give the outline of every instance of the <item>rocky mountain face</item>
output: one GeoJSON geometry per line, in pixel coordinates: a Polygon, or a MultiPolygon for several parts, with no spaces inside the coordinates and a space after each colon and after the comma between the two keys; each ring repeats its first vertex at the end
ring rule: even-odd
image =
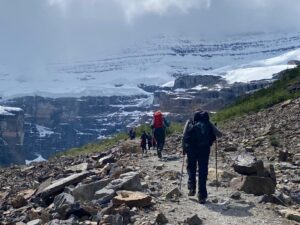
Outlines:
{"type": "Polygon", "coordinates": [[[157,157],[155,150],[149,150],[145,155],[141,154],[139,140],[125,140],[118,143],[113,147],[103,152],[80,156],[55,158],[45,162],[34,163],[27,166],[16,166],[0,170],[0,223],[5,224],[45,224],[49,225],[60,224],[70,225],[75,224],[135,225],[144,224],[185,224],[189,225],[202,224],[216,225],[235,224],[260,224],[262,220],[266,224],[291,225],[300,222],[300,215],[299,206],[300,202],[299,181],[300,170],[299,145],[300,98],[285,102],[260,112],[238,118],[220,125],[224,135],[218,141],[217,156],[218,172],[215,168],[215,159],[216,146],[212,147],[207,181],[209,196],[208,201],[204,206],[199,204],[195,197],[187,197],[187,172],[181,173],[182,158],[181,151],[181,134],[168,135],[161,162],[157,157]],[[178,189],[181,182],[182,190],[178,189]]]}
{"type": "Polygon", "coordinates": [[[4,107],[0,106],[0,158],[1,164],[19,163],[23,163],[23,154],[24,136],[25,132],[24,127],[24,112],[21,108],[4,107]]]}
{"type": "MultiPolygon", "coordinates": [[[[140,84],[139,87],[144,90],[149,92],[149,95],[98,97],[64,98],[48,98],[36,96],[31,96],[16,98],[5,101],[6,105],[23,108],[24,112],[24,116],[23,120],[18,120],[22,125],[24,140],[22,138],[22,145],[18,145],[18,150],[9,144],[5,148],[9,150],[1,152],[14,152],[5,157],[1,157],[0,164],[5,165],[12,163],[23,163],[27,160],[31,160],[39,156],[47,159],[54,154],[63,150],[81,146],[90,142],[107,137],[121,131],[126,131],[127,127],[144,122],[149,117],[148,112],[152,110],[159,109],[169,113],[168,120],[182,122],[186,120],[194,109],[199,108],[210,111],[215,111],[233,102],[240,96],[270,85],[271,81],[269,80],[256,81],[248,83],[240,83],[228,84],[222,77],[209,75],[187,76],[182,75],[176,78],[173,87],[161,87],[152,85],[140,84]],[[153,95],[153,102],[150,93],[151,91],[153,95]],[[12,157],[19,155],[16,160],[12,157]]],[[[14,127],[14,121],[10,126],[14,127]]]]}
{"type": "Polygon", "coordinates": [[[196,109],[200,108],[209,111],[216,111],[234,102],[239,97],[248,93],[253,92],[270,85],[273,80],[266,80],[254,81],[247,83],[238,83],[228,84],[226,80],[219,76],[202,75],[192,76],[181,76],[176,79],[173,87],[167,88],[162,88],[154,92],[154,104],[159,105],[162,110],[173,113],[178,113],[188,115],[196,109]]]}
{"type": "Polygon", "coordinates": [[[107,137],[122,130],[126,130],[126,126],[137,123],[141,113],[148,111],[148,106],[143,104],[150,96],[140,95],[140,96],[118,97],[119,96],[106,97],[59,98],[27,97],[16,98],[5,102],[6,105],[21,107],[24,111],[13,116],[5,116],[1,123],[1,129],[4,139],[7,143],[6,147],[7,151],[4,150],[0,153],[11,152],[9,157],[1,157],[0,161],[2,165],[9,165],[9,163],[25,163],[25,159],[33,159],[40,155],[46,159],[57,152],[76,147],[81,146],[90,142],[107,137]],[[18,157],[14,158],[15,153],[20,153],[18,157]]]}

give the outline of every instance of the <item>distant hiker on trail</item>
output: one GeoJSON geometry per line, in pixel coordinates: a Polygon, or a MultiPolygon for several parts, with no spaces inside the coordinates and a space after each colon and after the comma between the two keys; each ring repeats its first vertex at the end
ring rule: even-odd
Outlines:
{"type": "Polygon", "coordinates": [[[216,139],[221,133],[217,129],[209,120],[209,113],[199,110],[194,113],[193,119],[188,120],[185,125],[183,133],[183,138],[182,142],[183,146],[183,155],[187,154],[187,170],[189,178],[188,181],[189,196],[194,196],[196,193],[196,178],[197,164],[198,166],[198,198],[200,203],[204,204],[207,198],[207,193],[206,184],[208,172],[208,165],[210,152],[210,148],[216,139]]]}
{"type": "Polygon", "coordinates": [[[169,125],[163,116],[163,114],[159,111],[158,111],[154,113],[154,116],[153,121],[151,126],[153,130],[154,137],[156,141],[157,147],[157,154],[159,158],[162,158],[162,151],[164,147],[165,141],[166,131],[165,131],[166,129],[169,125]]]}
{"type": "Polygon", "coordinates": [[[147,141],[148,137],[145,131],[144,130],[141,136],[141,146],[143,155],[145,152],[146,154],[147,146],[146,148],[147,144],[147,141]]]}
{"type": "Polygon", "coordinates": [[[153,145],[153,138],[151,134],[149,132],[147,135],[147,139],[148,149],[149,151],[153,145]]]}
{"type": "Polygon", "coordinates": [[[129,135],[130,140],[134,140],[136,137],[136,133],[134,128],[131,128],[129,131],[128,135],[129,135]]]}

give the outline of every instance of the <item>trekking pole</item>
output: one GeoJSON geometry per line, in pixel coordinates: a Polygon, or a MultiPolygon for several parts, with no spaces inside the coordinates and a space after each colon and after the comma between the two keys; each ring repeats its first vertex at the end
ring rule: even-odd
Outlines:
{"type": "Polygon", "coordinates": [[[218,171],[217,168],[218,170],[217,165],[217,158],[218,146],[218,142],[216,138],[215,145],[215,164],[216,178],[216,191],[218,191],[218,171]]]}
{"type": "Polygon", "coordinates": [[[185,159],[185,155],[183,155],[183,159],[181,173],[180,184],[179,188],[181,191],[182,181],[183,175],[184,163],[185,159]]]}

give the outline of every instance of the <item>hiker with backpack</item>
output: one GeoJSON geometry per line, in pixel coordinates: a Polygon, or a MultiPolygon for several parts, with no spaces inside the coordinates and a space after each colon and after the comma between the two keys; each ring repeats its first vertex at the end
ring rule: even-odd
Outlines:
{"type": "Polygon", "coordinates": [[[147,141],[148,137],[145,131],[143,131],[141,137],[141,146],[143,155],[145,152],[146,154],[147,146],[147,141]]]}
{"type": "Polygon", "coordinates": [[[194,113],[193,118],[187,121],[184,127],[182,145],[183,143],[183,154],[187,156],[187,170],[189,178],[188,181],[189,196],[194,196],[196,193],[196,177],[197,165],[198,167],[198,199],[201,204],[205,204],[207,197],[207,193],[206,184],[208,172],[208,165],[210,152],[210,148],[216,139],[220,134],[216,127],[210,122],[208,113],[204,111],[199,110],[194,113]]]}
{"type": "Polygon", "coordinates": [[[136,133],[135,128],[131,128],[128,133],[130,140],[134,140],[136,136],[136,133]]]}
{"type": "Polygon", "coordinates": [[[150,150],[153,144],[153,142],[152,144],[153,139],[152,135],[149,133],[147,133],[147,140],[148,150],[150,150]]]}
{"type": "Polygon", "coordinates": [[[154,137],[156,141],[157,151],[157,156],[160,158],[162,158],[162,151],[164,147],[165,142],[166,130],[166,129],[169,125],[168,123],[161,112],[162,111],[158,111],[154,113],[153,120],[151,127],[153,130],[154,137]]]}

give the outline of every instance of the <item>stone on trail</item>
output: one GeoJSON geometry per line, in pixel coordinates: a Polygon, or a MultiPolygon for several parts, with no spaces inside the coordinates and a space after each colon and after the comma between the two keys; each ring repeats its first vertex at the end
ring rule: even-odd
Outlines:
{"type": "Polygon", "coordinates": [[[117,214],[115,215],[104,215],[101,219],[98,224],[105,225],[123,225],[123,217],[121,215],[117,214]]]}
{"type": "Polygon", "coordinates": [[[104,188],[100,190],[95,193],[94,198],[95,199],[96,199],[99,204],[104,204],[109,202],[115,195],[115,190],[111,189],[104,188]]]}
{"type": "Polygon", "coordinates": [[[27,205],[27,201],[23,196],[19,195],[17,195],[11,202],[12,206],[15,208],[20,208],[26,205],[27,205]]]}
{"type": "Polygon", "coordinates": [[[179,197],[182,195],[178,187],[174,188],[166,194],[166,199],[178,198],[179,197]]]}
{"type": "Polygon", "coordinates": [[[284,209],[279,211],[280,213],[281,214],[286,218],[290,220],[292,220],[300,223],[300,212],[294,210],[288,209],[284,209]]]}
{"type": "Polygon", "coordinates": [[[162,172],[159,174],[159,176],[164,178],[168,180],[176,180],[180,179],[181,175],[181,173],[177,171],[173,170],[170,170],[162,172]]]}
{"type": "Polygon", "coordinates": [[[37,220],[33,220],[27,223],[27,225],[39,225],[43,224],[43,223],[41,219],[35,219],[37,220]]]}
{"type": "Polygon", "coordinates": [[[71,166],[66,169],[66,171],[77,172],[82,172],[87,170],[89,166],[88,163],[82,163],[80,164],[71,166]]]}
{"type": "Polygon", "coordinates": [[[114,156],[111,154],[108,155],[103,157],[98,160],[98,163],[102,165],[104,165],[108,163],[112,163],[115,162],[114,156]]]}
{"type": "Polygon", "coordinates": [[[165,215],[161,212],[156,215],[156,220],[155,221],[157,225],[163,225],[168,223],[168,220],[165,215]]]}
{"type": "Polygon", "coordinates": [[[67,220],[61,220],[55,219],[45,224],[46,225],[72,225],[76,224],[74,218],[71,218],[67,220]]]}
{"type": "Polygon", "coordinates": [[[188,218],[183,222],[187,225],[199,225],[203,224],[203,221],[199,218],[197,214],[196,214],[193,216],[188,218]]]}
{"type": "Polygon", "coordinates": [[[225,147],[223,151],[226,152],[236,152],[238,150],[237,146],[232,143],[230,143],[226,146],[225,147]]]}
{"type": "Polygon", "coordinates": [[[246,153],[244,154],[238,155],[234,162],[233,167],[235,171],[236,172],[243,175],[249,175],[264,176],[264,166],[262,161],[261,160],[257,160],[255,156],[254,156],[250,154],[246,153]]]}
{"type": "Polygon", "coordinates": [[[80,184],[75,187],[72,192],[72,194],[77,202],[77,200],[84,201],[90,201],[93,199],[94,199],[95,192],[103,188],[107,185],[113,180],[109,179],[102,179],[102,180],[94,182],[87,184],[80,184]]]}
{"type": "Polygon", "coordinates": [[[127,140],[122,143],[120,148],[121,152],[126,153],[141,153],[140,143],[138,141],[134,140],[127,140]]]}
{"type": "Polygon", "coordinates": [[[119,179],[116,179],[109,183],[106,188],[108,189],[119,190],[137,191],[141,191],[142,189],[141,181],[140,180],[140,176],[138,172],[128,172],[128,173],[121,174],[119,179]]]}
{"type": "Polygon", "coordinates": [[[241,193],[239,192],[235,192],[231,194],[230,197],[232,199],[237,200],[241,199],[241,193]]]}
{"type": "Polygon", "coordinates": [[[85,178],[90,175],[90,172],[86,172],[88,171],[80,173],[73,174],[65,178],[60,179],[56,181],[41,191],[39,194],[42,198],[46,198],[50,196],[54,195],[58,193],[64,189],[64,187],[74,184],[76,184],[83,180],[85,178]]]}
{"type": "Polygon", "coordinates": [[[115,206],[119,206],[120,205],[125,204],[129,207],[143,207],[150,206],[151,204],[152,198],[149,196],[141,192],[123,191],[118,191],[117,194],[118,194],[117,196],[113,198],[113,203],[115,206]]]}
{"type": "Polygon", "coordinates": [[[234,178],[231,182],[231,186],[236,189],[239,190],[244,191],[245,193],[257,195],[262,195],[266,194],[269,195],[274,194],[275,190],[275,185],[271,178],[267,177],[249,176],[244,176],[246,177],[238,178],[234,178]]]}
{"type": "Polygon", "coordinates": [[[289,152],[286,150],[279,150],[278,156],[278,160],[282,162],[286,162],[287,161],[289,156],[289,152]]]}
{"type": "Polygon", "coordinates": [[[58,195],[54,198],[54,200],[53,205],[54,203],[54,207],[53,209],[61,215],[65,216],[68,210],[74,202],[74,197],[71,195],[67,193],[62,193],[58,195]]]}

